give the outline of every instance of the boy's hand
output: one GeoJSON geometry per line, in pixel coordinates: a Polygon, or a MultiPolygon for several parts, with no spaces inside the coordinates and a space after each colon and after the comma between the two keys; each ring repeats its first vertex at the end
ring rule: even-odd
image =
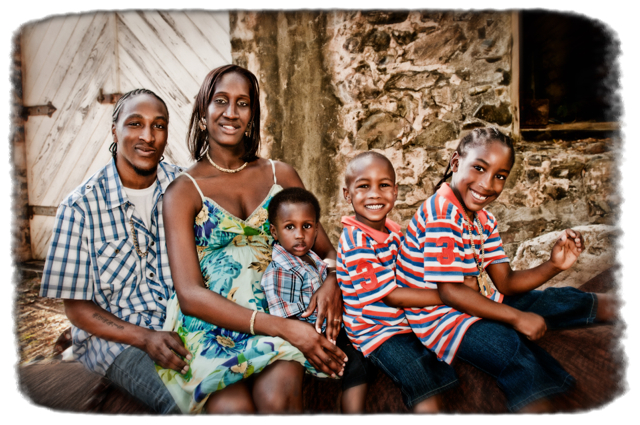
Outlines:
{"type": "Polygon", "coordinates": [[[463,284],[476,292],[480,292],[480,290],[478,281],[477,277],[473,276],[465,276],[464,279],[463,284]]]}
{"type": "Polygon", "coordinates": [[[544,318],[534,313],[526,312],[520,312],[513,325],[514,329],[524,335],[531,340],[536,340],[542,337],[545,333],[547,329],[544,318]]]}
{"type": "Polygon", "coordinates": [[[580,232],[570,229],[566,229],[561,235],[552,249],[550,260],[553,266],[561,270],[566,270],[572,266],[576,262],[578,257],[585,247],[583,238],[580,232]]]}

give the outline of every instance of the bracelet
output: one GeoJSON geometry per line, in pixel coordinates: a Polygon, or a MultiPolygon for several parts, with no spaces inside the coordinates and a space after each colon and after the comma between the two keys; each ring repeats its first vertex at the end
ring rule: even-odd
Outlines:
{"type": "Polygon", "coordinates": [[[326,263],[329,268],[334,268],[335,270],[336,265],[336,261],[335,259],[325,258],[323,261],[326,263]]]}
{"type": "Polygon", "coordinates": [[[257,310],[254,310],[252,316],[251,315],[250,326],[250,333],[253,335],[255,335],[254,331],[254,327],[255,319],[257,314],[257,310]]]}

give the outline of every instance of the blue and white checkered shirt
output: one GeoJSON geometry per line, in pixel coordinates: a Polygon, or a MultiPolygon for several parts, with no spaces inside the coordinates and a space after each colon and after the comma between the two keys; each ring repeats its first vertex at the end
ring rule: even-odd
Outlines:
{"type": "MultiPolygon", "coordinates": [[[[312,251],[308,252],[309,257],[313,260],[316,266],[315,268],[298,257],[287,252],[280,244],[273,244],[272,261],[267,268],[261,281],[269,307],[270,314],[285,318],[302,314],[308,306],[313,293],[318,290],[327,276],[327,264],[323,261],[312,251]]],[[[317,315],[315,311],[310,317],[300,319],[315,325],[317,315]]],[[[322,327],[324,332],[326,320],[322,327]]]]}
{"type": "MultiPolygon", "coordinates": [[[[162,197],[168,185],[182,172],[182,168],[161,162],[158,167],[151,219],[151,229],[147,229],[125,193],[113,159],[110,163],[74,190],[58,207],[51,244],[47,256],[40,291],[40,296],[53,298],[91,300],[100,307],[127,322],[150,329],[162,330],[167,301],[174,291],[167,254],[162,214],[162,197]],[[148,251],[148,255],[141,258],[136,252],[130,229],[130,217],[132,216],[140,251],[148,251]]],[[[103,375],[115,359],[128,345],[101,339],[73,326],[72,330],[74,355],[89,369],[103,375]]]]}

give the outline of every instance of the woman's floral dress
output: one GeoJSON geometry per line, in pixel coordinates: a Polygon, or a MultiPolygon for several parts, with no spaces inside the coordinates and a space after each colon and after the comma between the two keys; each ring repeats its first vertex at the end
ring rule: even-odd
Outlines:
{"type": "MultiPolygon", "coordinates": [[[[183,412],[197,413],[201,410],[210,394],[262,370],[276,360],[296,361],[304,365],[309,372],[317,376],[327,376],[314,369],[299,350],[281,338],[247,334],[224,329],[191,316],[186,316],[181,312],[175,292],[167,305],[167,315],[163,330],[177,332],[192,356],[188,373],[184,375],[170,369],[163,369],[156,365],[159,375],[183,412]]],[[[275,182],[263,203],[244,221],[228,213],[212,200],[203,196],[195,180],[185,173],[196,185],[203,200],[203,206],[194,223],[197,252],[205,284],[209,289],[246,308],[268,313],[268,305],[260,282],[264,272],[271,261],[272,242],[267,217],[267,207],[272,197],[282,189],[275,182]]]]}

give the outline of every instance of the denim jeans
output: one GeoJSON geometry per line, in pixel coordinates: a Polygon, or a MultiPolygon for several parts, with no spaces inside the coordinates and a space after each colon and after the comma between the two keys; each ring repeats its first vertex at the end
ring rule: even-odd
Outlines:
{"type": "MultiPolygon", "coordinates": [[[[495,377],[499,387],[506,394],[509,410],[515,411],[538,399],[567,391],[576,382],[550,354],[505,323],[483,319],[472,324],[465,334],[456,354],[462,360],[495,377]]],[[[533,291],[513,296],[505,296],[503,303],[520,310],[538,314],[545,318],[549,329],[554,329],[589,324],[594,322],[597,306],[597,300],[594,294],[582,292],[574,288],[550,288],[543,291],[533,291]]]]}
{"type": "Polygon", "coordinates": [[[352,345],[343,326],[340,331],[335,344],[344,352],[348,359],[342,377],[342,390],[344,391],[348,389],[362,384],[373,383],[376,375],[376,369],[371,360],[367,358],[352,345]]]}
{"type": "Polygon", "coordinates": [[[404,404],[410,409],[418,403],[428,398],[455,386],[459,383],[454,370],[449,364],[438,360],[436,355],[425,347],[413,332],[394,335],[383,343],[367,357],[378,367],[382,370],[400,387],[404,404]]]}
{"type": "Polygon", "coordinates": [[[181,413],[173,398],[160,378],[150,357],[143,351],[134,347],[129,347],[119,355],[108,369],[105,376],[112,382],[146,405],[155,412],[164,414],[169,413],[181,413]]]}

